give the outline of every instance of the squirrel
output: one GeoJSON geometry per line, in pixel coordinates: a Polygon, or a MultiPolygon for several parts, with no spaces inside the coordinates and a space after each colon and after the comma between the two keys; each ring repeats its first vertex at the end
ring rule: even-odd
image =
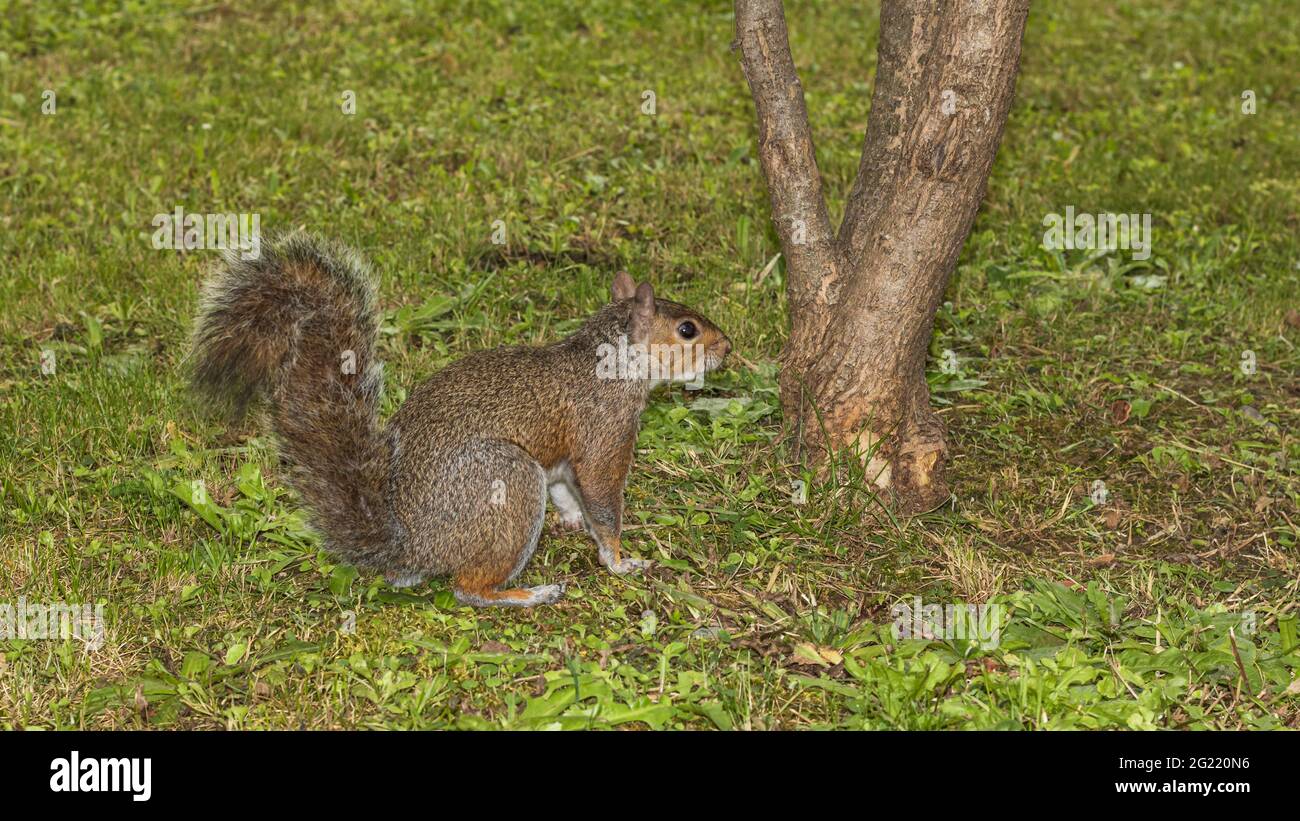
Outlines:
{"type": "Polygon", "coordinates": [[[328,552],[360,568],[381,573],[395,588],[416,585],[433,576],[450,576],[456,601],[472,606],[552,604],[563,595],[564,583],[512,590],[507,585],[524,570],[540,539],[548,495],[566,529],[586,528],[605,567],[619,575],[647,568],[652,562],[624,556],[621,535],[623,496],[642,412],[652,389],[663,382],[694,381],[720,366],[732,346],[728,336],[697,310],[655,297],[651,285],[620,271],[612,278],[611,301],[559,342],[537,347],[503,347],[475,352],[453,362],[416,387],[385,425],[378,418],[384,374],[375,354],[380,320],[371,270],[352,249],[298,231],[266,242],[255,260],[231,253],[202,289],[191,350],[193,387],[240,417],[254,401],[264,398],[288,474],[328,552]]]}

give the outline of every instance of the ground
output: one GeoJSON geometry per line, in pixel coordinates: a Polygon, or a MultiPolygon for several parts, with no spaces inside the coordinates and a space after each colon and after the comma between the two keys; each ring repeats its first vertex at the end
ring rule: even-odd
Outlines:
{"type": "MultiPolygon", "coordinates": [[[[783,279],[755,150],[755,128],[725,2],[437,3],[366,2],[321,7],[239,3],[3,3],[0,24],[0,602],[103,604],[103,643],[0,638],[0,726],[46,728],[488,727],[746,728],[1261,728],[1300,726],[1297,636],[1298,375],[1299,37],[1288,2],[1132,0],[1108,4],[1037,2],[1031,12],[1016,100],[984,203],[939,316],[930,364],[934,400],[952,433],[952,502],[916,519],[891,518],[849,469],[821,478],[786,462],[775,395],[775,362],[785,332],[783,279]],[[220,424],[187,392],[183,368],[197,286],[217,254],[154,249],[152,217],[176,209],[259,214],[263,232],[305,226],[356,245],[375,264],[385,317],[386,414],[419,379],[474,348],[555,340],[601,304],[620,266],[712,317],[735,341],[736,356],[701,392],[665,391],[645,415],[627,495],[628,548],[658,564],[646,577],[613,578],[582,535],[548,534],[521,581],[569,585],[558,606],[485,612],[457,606],[443,580],[403,592],[333,561],[308,531],[263,427],[220,424]],[[1044,218],[1065,211],[1151,214],[1152,255],[1043,250],[1044,218]],[[986,605],[986,640],[894,634],[915,603],[986,605]]],[[[876,9],[846,2],[797,2],[787,12],[826,184],[838,212],[856,167],[873,83],[876,9]]]]}

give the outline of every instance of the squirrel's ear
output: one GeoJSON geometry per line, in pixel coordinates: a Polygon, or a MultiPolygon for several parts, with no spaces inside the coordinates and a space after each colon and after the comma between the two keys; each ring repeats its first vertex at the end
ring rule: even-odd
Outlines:
{"type": "Polygon", "coordinates": [[[634,295],[636,287],[633,278],[625,271],[619,271],[615,276],[612,283],[612,300],[616,301],[630,298],[634,295]]]}
{"type": "Polygon", "coordinates": [[[633,304],[631,336],[634,343],[646,344],[649,338],[650,330],[655,311],[655,301],[652,287],[648,282],[644,282],[635,288],[635,300],[633,304]]]}

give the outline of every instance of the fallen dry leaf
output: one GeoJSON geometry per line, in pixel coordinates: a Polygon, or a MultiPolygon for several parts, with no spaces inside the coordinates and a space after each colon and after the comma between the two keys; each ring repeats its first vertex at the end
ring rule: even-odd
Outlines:
{"type": "Polygon", "coordinates": [[[1124,424],[1130,416],[1131,412],[1131,407],[1130,403],[1124,400],[1117,400],[1110,405],[1110,413],[1112,421],[1116,424],[1124,424]]]}
{"type": "Polygon", "coordinates": [[[810,643],[799,643],[794,649],[793,658],[793,663],[808,666],[830,667],[842,663],[843,657],[841,653],[833,648],[823,647],[818,647],[810,643]]]}

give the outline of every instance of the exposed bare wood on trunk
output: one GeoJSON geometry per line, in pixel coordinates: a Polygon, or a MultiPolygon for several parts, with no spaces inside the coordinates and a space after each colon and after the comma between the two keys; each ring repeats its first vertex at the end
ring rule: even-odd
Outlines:
{"type": "Polygon", "coordinates": [[[882,0],[876,81],[860,165],[837,235],[830,226],[801,87],[793,62],[781,0],[735,0],[736,39],[759,121],[759,157],[769,188],[772,214],[786,263],[791,330],[782,357],[781,398],[786,424],[804,451],[819,460],[829,450],[849,449],[868,462],[868,472],[904,512],[928,509],[949,498],[944,472],[947,449],[945,429],[931,408],[924,370],[934,315],[981,202],[1014,93],[1028,0],[882,0]]]}

